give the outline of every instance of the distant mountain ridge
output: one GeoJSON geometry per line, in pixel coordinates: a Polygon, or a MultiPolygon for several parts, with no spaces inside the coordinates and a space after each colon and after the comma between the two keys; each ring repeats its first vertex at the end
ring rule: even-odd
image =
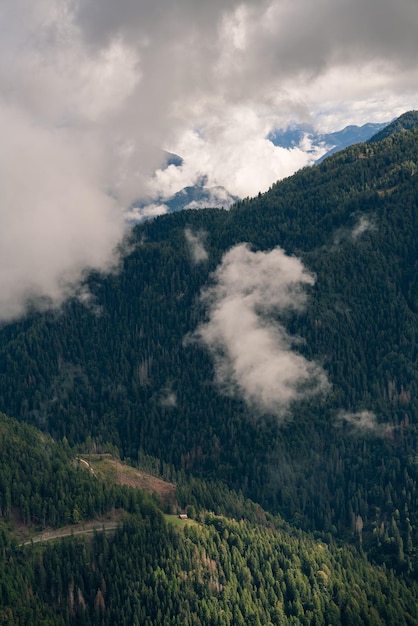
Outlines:
{"type": "Polygon", "coordinates": [[[90,297],[87,304],[76,298],[65,303],[60,311],[38,312],[0,329],[0,405],[4,411],[74,445],[115,446],[122,458],[152,457],[175,472],[224,483],[298,526],[360,545],[370,559],[401,572],[417,571],[418,525],[418,466],[415,459],[418,446],[418,177],[418,129],[414,121],[412,129],[393,133],[387,140],[353,145],[273,185],[267,193],[237,202],[230,210],[204,209],[175,212],[134,227],[117,274],[88,276],[84,286],[90,297]],[[259,401],[259,388],[276,391],[278,378],[270,379],[270,348],[254,355],[260,330],[269,329],[278,346],[305,371],[317,364],[329,384],[322,395],[304,397],[300,392],[311,387],[298,386],[292,402],[284,406],[278,394],[270,405],[259,401]],[[293,294],[306,305],[297,310],[280,310],[281,285],[273,281],[290,265],[306,280],[293,294]],[[234,316],[225,333],[207,329],[208,320],[223,323],[226,314],[218,314],[231,292],[234,316]],[[244,380],[234,378],[240,370],[226,368],[225,359],[245,349],[244,380]],[[216,339],[213,351],[201,340],[203,336],[216,339]],[[260,362],[264,375],[253,381],[252,374],[260,362]],[[276,308],[265,313],[269,300],[276,308]],[[230,350],[229,335],[237,339],[230,350]]]}
{"type": "MultiPolygon", "coordinates": [[[[350,125],[341,130],[329,133],[319,133],[312,126],[304,124],[291,125],[283,129],[276,129],[269,134],[268,138],[275,146],[284,148],[289,150],[297,148],[305,149],[308,154],[314,154],[318,148],[328,147],[328,151],[315,161],[320,164],[324,159],[338,151],[356,143],[364,142],[368,140],[386,127],[387,123],[367,123],[362,126],[350,125]],[[303,142],[307,139],[311,147],[303,148],[303,142]]],[[[179,211],[184,209],[205,208],[230,208],[239,198],[231,193],[223,186],[207,186],[207,177],[203,175],[197,184],[185,187],[170,197],[156,197],[143,201],[134,203],[127,215],[129,222],[139,223],[155,216],[179,211]]],[[[163,169],[170,166],[182,167],[184,161],[182,157],[165,151],[163,169]]]]}
{"type": "Polygon", "coordinates": [[[278,129],[272,132],[268,137],[273,144],[277,146],[289,149],[300,146],[301,142],[307,137],[312,146],[312,153],[316,147],[329,146],[328,151],[315,162],[319,163],[332,154],[351,145],[365,141],[387,126],[387,123],[368,123],[361,126],[353,125],[349,125],[341,130],[329,133],[323,133],[317,132],[311,125],[298,125],[290,126],[285,129],[278,129]]]}
{"type": "Polygon", "coordinates": [[[267,193],[237,201],[230,210],[210,209],[179,211],[136,226],[125,243],[117,272],[87,274],[82,292],[90,297],[68,299],[58,311],[29,311],[26,318],[0,327],[0,408],[15,418],[0,417],[0,623],[54,626],[106,624],[194,625],[307,624],[411,626],[418,623],[418,235],[418,117],[414,111],[396,120],[383,137],[353,145],[273,185],[267,193]],[[104,483],[83,454],[110,452],[127,465],[137,466],[176,484],[177,504],[193,518],[188,526],[173,516],[162,516],[159,499],[115,483],[113,468],[103,469],[104,483]],[[74,524],[123,509],[122,524],[109,535],[97,531],[88,541],[71,537],[54,543],[18,546],[9,534],[14,522],[32,529],[74,524]],[[291,372],[319,372],[329,382],[314,396],[309,378],[297,378],[298,386],[292,388],[291,372]],[[283,399],[293,388],[295,395],[282,412],[283,399]]]}
{"type": "Polygon", "coordinates": [[[182,189],[169,198],[163,198],[159,197],[155,198],[151,204],[148,202],[138,202],[133,205],[128,213],[128,220],[134,223],[140,223],[151,217],[184,210],[208,208],[223,208],[227,209],[235,203],[239,198],[231,194],[223,186],[215,186],[207,187],[205,177],[199,183],[193,186],[187,186],[182,189]]]}

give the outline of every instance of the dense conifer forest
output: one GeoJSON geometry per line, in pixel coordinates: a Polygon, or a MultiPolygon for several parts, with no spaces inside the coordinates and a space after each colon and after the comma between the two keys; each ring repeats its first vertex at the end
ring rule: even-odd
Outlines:
{"type": "Polygon", "coordinates": [[[7,624],[417,624],[418,462],[418,141],[417,114],[411,111],[374,140],[353,146],[274,185],[267,193],[239,202],[230,210],[206,209],[163,216],[135,228],[121,247],[121,266],[111,275],[88,274],[83,291],[89,298],[72,298],[55,311],[30,305],[26,318],[0,328],[0,410],[12,417],[1,419],[0,496],[1,534],[0,622],[7,624]],[[196,336],[210,314],[204,297],[217,281],[217,271],[229,250],[245,242],[249,251],[265,253],[279,247],[290,259],[298,259],[311,277],[305,286],[305,307],[270,312],[269,323],[281,324],[294,340],[292,348],[302,359],[319,364],[328,382],[320,394],[298,393],[283,412],[265,410],[218,385],[217,360],[196,336]],[[163,517],[164,504],[139,490],[100,481],[76,463],[78,453],[106,452],[176,484],[178,504],[198,523],[178,527],[163,517]],[[97,518],[112,510],[124,511],[115,533],[19,547],[14,527],[52,528],[97,518]],[[192,243],[199,245],[200,257],[193,256],[192,243]]]}
{"type": "Polygon", "coordinates": [[[171,624],[217,624],[221,625],[248,624],[414,624],[418,618],[416,582],[408,583],[388,568],[372,566],[362,554],[349,547],[339,547],[298,530],[230,492],[222,493],[223,505],[240,516],[240,520],[206,511],[196,516],[198,521],[176,522],[176,516],[164,517],[158,505],[148,494],[131,488],[102,483],[85,468],[80,467],[66,442],[57,444],[33,428],[1,415],[0,420],[1,443],[2,521],[0,536],[0,622],[5,625],[26,624],[62,625],[67,624],[171,624]],[[73,524],[74,532],[86,521],[116,507],[123,512],[117,529],[109,534],[100,525],[93,535],[77,536],[37,543],[35,534],[30,541],[18,542],[13,528],[31,525],[37,529],[58,527],[65,523],[73,524]]]}

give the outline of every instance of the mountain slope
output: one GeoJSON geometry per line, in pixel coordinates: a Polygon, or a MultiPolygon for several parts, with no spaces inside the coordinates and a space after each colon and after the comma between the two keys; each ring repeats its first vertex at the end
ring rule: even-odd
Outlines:
{"type": "Polygon", "coordinates": [[[215,187],[206,187],[206,179],[202,179],[201,183],[193,186],[186,187],[169,198],[155,198],[152,204],[146,203],[135,203],[127,214],[127,219],[133,223],[140,223],[152,217],[182,210],[197,209],[210,207],[215,208],[229,208],[238,198],[232,195],[224,188],[219,186],[215,187]]]}
{"type": "MultiPolygon", "coordinates": [[[[361,545],[373,559],[403,572],[416,569],[416,551],[418,479],[415,453],[418,443],[417,261],[418,193],[418,132],[415,128],[374,143],[353,146],[277,184],[256,199],[239,202],[230,211],[212,210],[189,211],[162,217],[135,229],[118,275],[89,277],[86,284],[91,294],[89,308],[75,299],[58,312],[34,313],[25,320],[1,329],[0,370],[0,397],[3,410],[72,443],[102,446],[107,442],[135,462],[143,454],[159,458],[162,468],[224,482],[298,525],[361,545]],[[195,333],[217,310],[200,298],[201,290],[220,285],[220,275],[211,273],[224,266],[227,252],[245,241],[252,245],[244,258],[253,262],[253,250],[264,253],[256,259],[271,259],[267,252],[279,246],[286,254],[295,256],[312,275],[300,288],[306,292],[305,308],[266,308],[260,300],[250,314],[264,314],[262,327],[281,333],[289,357],[309,370],[313,362],[325,372],[329,385],[322,395],[303,395],[304,380],[292,388],[292,403],[266,406],[254,401],[260,387],[270,392],[262,380],[248,402],[247,388],[234,379],[232,385],[219,385],[221,351],[210,352],[195,333]]],[[[276,281],[274,271],[262,282],[269,301],[269,280],[276,281]]],[[[237,343],[238,348],[253,345],[244,332],[237,343]]],[[[238,283],[253,264],[238,271],[238,283]]]]}
{"type": "Polygon", "coordinates": [[[308,125],[299,125],[282,130],[275,130],[268,136],[274,145],[290,149],[299,146],[307,136],[312,146],[312,151],[323,145],[328,146],[328,151],[316,161],[319,163],[332,154],[351,145],[369,140],[374,135],[385,128],[388,125],[384,123],[368,123],[361,126],[349,125],[341,130],[329,133],[319,133],[312,127],[308,125]]]}
{"type": "MultiPolygon", "coordinates": [[[[7,511],[0,515],[0,621],[4,626],[19,624],[42,624],[49,626],[104,624],[125,626],[140,623],[157,626],[165,624],[185,624],[230,626],[238,624],[307,624],[322,623],[402,625],[413,624],[418,618],[416,602],[416,582],[407,584],[382,568],[370,565],[362,556],[347,548],[338,548],[292,528],[255,507],[256,516],[238,521],[208,512],[202,513],[198,523],[166,522],[154,504],[141,493],[121,487],[120,494],[125,493],[125,508],[130,510],[108,534],[103,527],[89,536],[79,534],[81,525],[73,523],[74,535],[52,541],[47,540],[17,545],[11,533],[14,523],[25,515],[25,498],[13,508],[13,521],[7,511]]],[[[3,460],[5,449],[12,464],[11,473],[1,473],[0,496],[33,485],[44,467],[44,478],[54,482],[54,473],[76,477],[67,483],[65,496],[68,502],[90,501],[92,484],[98,492],[100,484],[89,471],[74,468],[75,458],[67,445],[56,444],[34,429],[0,415],[3,460]],[[32,466],[35,456],[40,466],[32,466]]],[[[38,487],[37,498],[52,507],[67,506],[54,484],[49,499],[38,487]]],[[[108,481],[102,488],[104,496],[115,486],[108,481]]],[[[230,501],[240,499],[230,493],[230,501]]]]}
{"type": "MultiPolygon", "coordinates": [[[[300,124],[282,129],[277,129],[269,134],[268,139],[276,146],[288,149],[298,148],[313,155],[317,151],[328,150],[315,162],[319,163],[332,154],[353,144],[366,141],[388,124],[382,123],[367,123],[362,126],[350,125],[339,131],[328,133],[319,133],[312,126],[300,124]]],[[[217,208],[229,208],[238,198],[233,196],[226,188],[219,186],[207,187],[207,176],[203,175],[194,185],[185,187],[170,197],[155,196],[147,201],[137,202],[131,207],[127,214],[127,220],[134,223],[139,223],[156,216],[185,209],[210,207],[217,208]]],[[[172,165],[178,167],[183,166],[183,159],[174,154],[164,152],[165,160],[165,167],[172,165]]]]}
{"type": "Polygon", "coordinates": [[[369,140],[371,142],[377,142],[387,138],[391,135],[401,132],[411,130],[417,127],[418,123],[418,111],[409,111],[393,121],[392,123],[388,125],[380,131],[373,135],[369,140]]]}

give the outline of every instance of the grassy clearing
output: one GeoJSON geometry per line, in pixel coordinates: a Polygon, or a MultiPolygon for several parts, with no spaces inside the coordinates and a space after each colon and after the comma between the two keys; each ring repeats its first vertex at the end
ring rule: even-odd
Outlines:
{"type": "Polygon", "coordinates": [[[188,518],[184,520],[180,519],[178,515],[165,514],[164,516],[167,522],[175,526],[180,527],[184,527],[185,525],[189,525],[199,526],[198,522],[192,519],[188,518]]]}
{"type": "Polygon", "coordinates": [[[89,454],[87,455],[81,455],[78,458],[81,467],[89,470],[101,480],[108,483],[117,483],[117,473],[115,461],[110,454],[89,454]]]}

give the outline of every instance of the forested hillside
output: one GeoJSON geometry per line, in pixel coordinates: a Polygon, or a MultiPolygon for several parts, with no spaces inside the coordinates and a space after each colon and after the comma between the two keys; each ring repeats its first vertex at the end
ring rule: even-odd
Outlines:
{"type": "MultiPolygon", "coordinates": [[[[326,544],[292,528],[277,517],[268,516],[249,502],[245,505],[248,518],[237,521],[208,513],[199,516],[199,522],[183,522],[172,516],[166,519],[146,494],[124,487],[101,483],[88,471],[79,467],[67,444],[56,444],[32,428],[0,415],[1,451],[0,592],[0,623],[5,626],[44,624],[54,626],[74,624],[168,625],[321,624],[325,623],[411,625],[418,619],[416,582],[408,585],[386,569],[370,565],[357,551],[326,544]],[[70,537],[57,541],[17,544],[14,529],[23,525],[39,528],[71,522],[76,532],[82,521],[116,506],[125,511],[117,529],[110,534],[99,529],[92,535],[70,537]],[[41,511],[45,501],[48,511],[41,511]]],[[[238,508],[240,499],[229,493],[229,506],[238,508]]]]}
{"type": "MultiPolygon", "coordinates": [[[[84,451],[113,450],[132,463],[147,462],[162,475],[181,484],[196,511],[217,507],[217,496],[227,487],[240,492],[299,528],[317,532],[340,545],[347,542],[374,563],[382,564],[411,580],[417,575],[418,509],[418,277],[418,129],[409,121],[417,116],[412,111],[405,123],[381,140],[353,146],[273,186],[267,193],[237,203],[230,211],[212,210],[187,211],[158,218],[135,228],[123,247],[120,269],[112,275],[88,275],[82,297],[67,302],[59,311],[37,312],[35,306],[26,319],[0,328],[0,410],[84,451]],[[227,274],[238,258],[245,261],[234,279],[245,307],[253,297],[252,319],[263,319],[256,329],[279,335],[284,362],[303,370],[305,378],[286,379],[281,395],[267,385],[269,370],[253,389],[237,380],[237,369],[226,372],[227,350],[212,326],[229,294],[221,297],[227,274]],[[298,276],[287,284],[285,305],[272,259],[298,276]],[[262,292],[242,282],[250,279],[256,263],[261,270],[262,292]],[[191,493],[195,479],[205,480],[191,493]]],[[[241,358],[243,349],[254,349],[249,337],[243,335],[234,347],[241,358]]],[[[251,360],[246,372],[253,373],[251,360]]]]}
{"type": "Polygon", "coordinates": [[[155,505],[149,496],[143,492],[99,481],[86,470],[81,470],[74,453],[65,441],[57,444],[34,428],[17,422],[0,414],[0,519],[10,523],[16,522],[24,527],[47,528],[55,528],[102,516],[113,509],[121,509],[132,512],[147,508],[155,509],[155,505]]]}

